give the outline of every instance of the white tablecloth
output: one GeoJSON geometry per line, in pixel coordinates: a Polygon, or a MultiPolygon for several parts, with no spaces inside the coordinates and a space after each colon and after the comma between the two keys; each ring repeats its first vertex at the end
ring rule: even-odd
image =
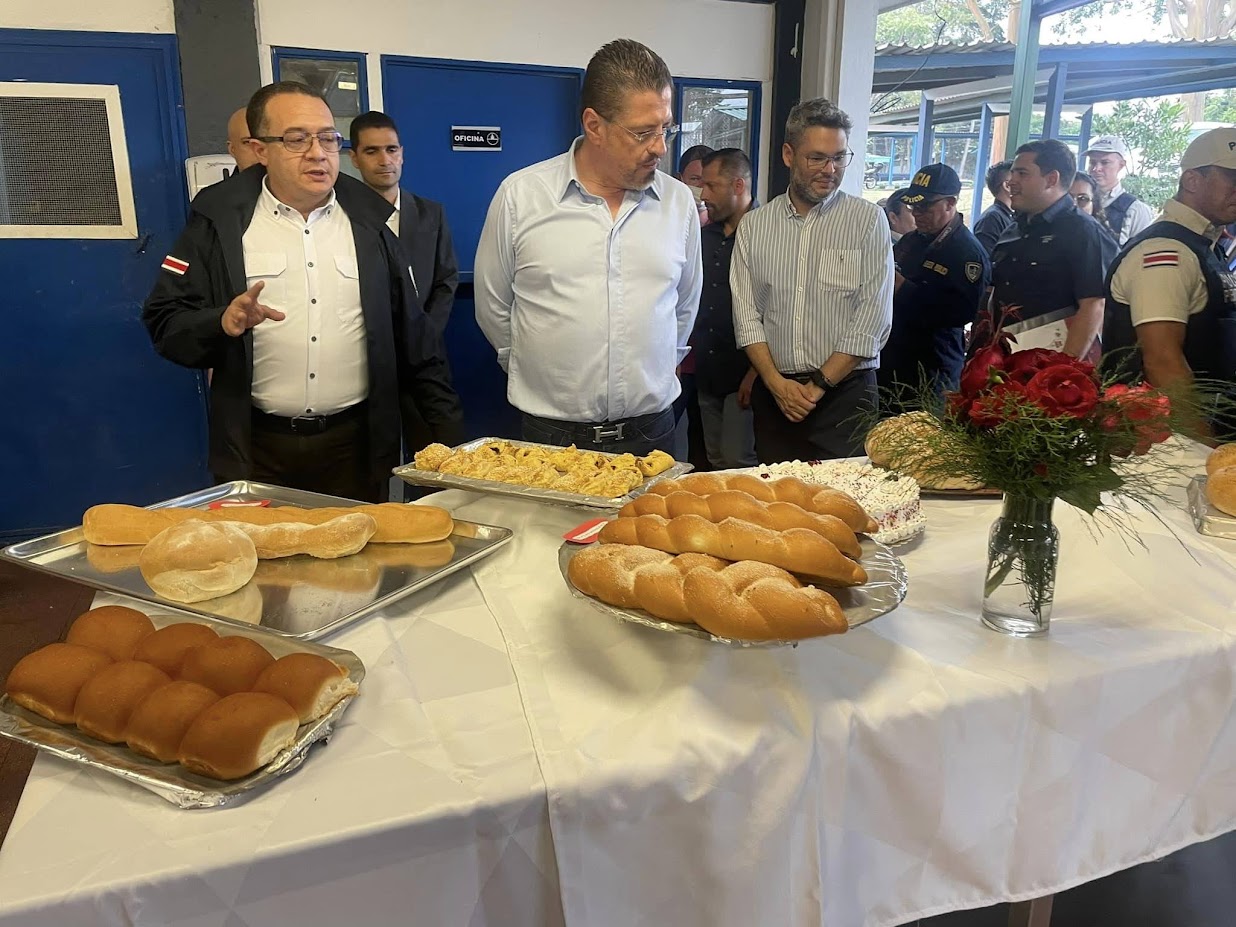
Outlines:
{"type": "Polygon", "coordinates": [[[925,537],[900,550],[910,574],[910,593],[900,609],[844,636],[770,650],[738,650],[616,622],[572,597],[559,579],[556,554],[562,532],[587,517],[579,512],[453,492],[440,498],[465,518],[515,527],[516,541],[435,596],[413,599],[399,614],[367,621],[329,641],[356,650],[370,669],[365,689],[333,741],[289,778],[236,809],[184,813],[117,781],[40,757],[0,858],[0,924],[27,927],[94,923],[250,927],[288,923],[567,924],[573,927],[809,925],[884,927],[936,912],[1046,894],[1236,828],[1236,637],[1236,543],[1200,537],[1184,515],[1182,486],[1159,521],[1141,518],[1142,550],[1112,533],[1094,538],[1073,509],[1056,506],[1063,550],[1052,630],[1047,640],[1015,640],[985,630],[977,621],[987,528],[1000,510],[998,501],[928,500],[925,537]]]}

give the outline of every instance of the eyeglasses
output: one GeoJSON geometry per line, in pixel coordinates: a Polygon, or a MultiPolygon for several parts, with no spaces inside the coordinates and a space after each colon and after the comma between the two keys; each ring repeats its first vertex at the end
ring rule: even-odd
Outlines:
{"type": "Polygon", "coordinates": [[[1084,204],[1088,204],[1092,202],[1092,198],[1090,195],[1082,194],[1077,194],[1074,198],[1077,203],[1084,204]]]}
{"type": "Polygon", "coordinates": [[[828,162],[838,168],[845,168],[851,163],[854,156],[854,152],[848,150],[833,156],[812,154],[806,157],[806,161],[809,167],[813,169],[822,169],[828,162]]]}
{"type": "Polygon", "coordinates": [[[667,144],[677,136],[681,129],[677,124],[641,132],[637,132],[628,128],[613,120],[606,119],[606,121],[623,129],[640,145],[646,145],[656,140],[663,138],[667,144]]]}
{"type": "Polygon", "coordinates": [[[339,132],[324,131],[316,134],[309,134],[302,132],[293,132],[280,136],[256,136],[253,140],[270,143],[280,142],[289,152],[300,153],[307,151],[311,148],[313,139],[317,140],[324,152],[336,152],[340,150],[343,138],[339,132]]]}

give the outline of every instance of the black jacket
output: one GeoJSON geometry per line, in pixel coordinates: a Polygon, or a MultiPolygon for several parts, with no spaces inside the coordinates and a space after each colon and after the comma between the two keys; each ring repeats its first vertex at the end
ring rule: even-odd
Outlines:
{"type": "Polygon", "coordinates": [[[401,187],[400,194],[399,239],[410,256],[419,306],[429,315],[432,326],[440,336],[445,330],[459,280],[457,258],[442,204],[418,196],[401,187]]]}
{"type": "MultiPolygon", "coordinates": [[[[193,201],[189,220],[169,256],[187,267],[182,275],[164,267],[143,308],[143,319],[158,353],[175,363],[194,368],[213,368],[210,401],[209,467],[219,480],[247,479],[252,469],[251,436],[252,332],[233,338],[222,330],[220,319],[229,302],[247,289],[242,240],[259,198],[266,169],[258,165],[203,190],[193,201]]],[[[418,304],[407,273],[408,255],[385,224],[393,207],[359,181],[340,174],[335,185],[336,198],[350,220],[354,237],[368,358],[368,454],[372,479],[383,480],[399,462],[403,410],[421,415],[444,444],[461,442],[462,412],[436,338],[418,304]]]]}

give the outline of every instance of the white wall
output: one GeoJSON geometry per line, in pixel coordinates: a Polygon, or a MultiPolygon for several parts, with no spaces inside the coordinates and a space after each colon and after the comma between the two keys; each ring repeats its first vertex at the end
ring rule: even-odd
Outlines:
{"type": "Polygon", "coordinates": [[[769,140],[774,12],[772,5],[711,0],[352,0],[342,8],[337,0],[256,0],[263,80],[271,80],[270,47],[285,46],[368,53],[369,105],[382,109],[381,54],[538,64],[583,68],[600,45],[619,37],[638,39],[661,54],[676,77],[758,80],[764,83],[761,146],[766,152],[769,140]]]}
{"type": "Polygon", "coordinates": [[[39,29],[149,33],[173,33],[175,28],[172,0],[40,0],[0,0],[0,28],[39,29]]]}

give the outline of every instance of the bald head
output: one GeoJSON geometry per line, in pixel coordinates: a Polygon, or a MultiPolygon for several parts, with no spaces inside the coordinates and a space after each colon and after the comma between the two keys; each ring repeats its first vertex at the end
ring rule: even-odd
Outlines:
{"type": "Polygon", "coordinates": [[[228,121],[227,130],[227,146],[228,152],[235,160],[239,169],[243,170],[258,162],[257,157],[248,141],[249,132],[246,120],[246,108],[241,108],[234,112],[228,121]]]}

